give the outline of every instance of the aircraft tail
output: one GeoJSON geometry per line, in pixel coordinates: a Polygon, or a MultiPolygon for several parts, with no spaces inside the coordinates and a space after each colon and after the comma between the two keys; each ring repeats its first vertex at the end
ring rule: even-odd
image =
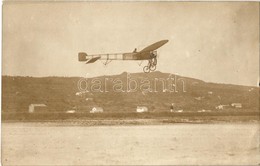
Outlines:
{"type": "Polygon", "coordinates": [[[78,60],[81,61],[87,61],[87,57],[86,59],[87,54],[83,52],[79,52],[78,55],[78,60]]]}

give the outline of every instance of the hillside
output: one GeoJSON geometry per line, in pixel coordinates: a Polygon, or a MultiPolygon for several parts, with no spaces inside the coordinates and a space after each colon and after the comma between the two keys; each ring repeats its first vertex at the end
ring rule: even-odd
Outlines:
{"type": "MultiPolygon", "coordinates": [[[[41,78],[29,77],[24,77],[2,76],[2,109],[3,113],[28,112],[28,106],[33,103],[42,103],[47,105],[50,112],[63,112],[71,109],[75,109],[79,112],[84,112],[88,111],[94,106],[102,106],[106,112],[135,112],[136,106],[147,106],[150,111],[158,112],[163,111],[168,111],[172,102],[175,110],[191,111],[206,110],[217,111],[215,106],[222,105],[229,105],[232,103],[242,103],[243,108],[239,110],[248,111],[253,111],[258,110],[259,94],[259,89],[255,87],[208,83],[196,79],[172,75],[169,77],[169,73],[154,72],[149,74],[139,73],[135,73],[131,74],[123,73],[119,75],[97,77],[85,79],[77,77],[45,77],[41,78]],[[86,89],[87,92],[80,91],[78,86],[81,80],[81,90],[86,89]],[[134,93],[130,90],[134,88],[137,82],[137,89],[134,93]],[[85,89],[87,82],[89,88],[85,89]],[[150,86],[150,92],[146,91],[150,86]]],[[[231,107],[227,109],[233,109],[231,107]]]]}

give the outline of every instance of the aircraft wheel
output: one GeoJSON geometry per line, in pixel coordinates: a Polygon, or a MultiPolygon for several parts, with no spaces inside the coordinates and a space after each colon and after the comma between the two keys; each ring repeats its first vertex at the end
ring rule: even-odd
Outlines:
{"type": "Polygon", "coordinates": [[[152,71],[155,71],[156,69],[156,65],[154,65],[150,67],[151,72],[152,71]]]}
{"type": "Polygon", "coordinates": [[[149,73],[150,72],[150,68],[147,66],[146,65],[143,69],[143,70],[145,73],[149,73]]]}
{"type": "Polygon", "coordinates": [[[158,65],[157,64],[157,58],[154,58],[153,63],[154,66],[158,65]]]}

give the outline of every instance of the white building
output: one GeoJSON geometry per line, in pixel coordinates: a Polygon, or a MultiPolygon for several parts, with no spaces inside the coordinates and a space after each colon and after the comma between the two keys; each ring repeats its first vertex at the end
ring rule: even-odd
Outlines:
{"type": "Polygon", "coordinates": [[[230,105],[218,105],[220,106],[216,106],[216,109],[222,110],[230,105]]]}
{"type": "Polygon", "coordinates": [[[148,108],[144,106],[137,106],[136,112],[140,113],[143,112],[148,112],[148,108]]]}
{"type": "Polygon", "coordinates": [[[183,112],[183,110],[178,110],[175,112],[183,112]]]}
{"type": "Polygon", "coordinates": [[[240,103],[232,103],[231,106],[237,108],[242,108],[242,104],[240,103]]]}
{"type": "Polygon", "coordinates": [[[93,101],[93,98],[87,98],[84,100],[89,101],[93,101]]]}
{"type": "Polygon", "coordinates": [[[73,110],[67,110],[66,113],[75,113],[77,111],[73,110]]]}
{"type": "Polygon", "coordinates": [[[198,112],[211,112],[211,110],[207,110],[203,109],[202,110],[198,110],[198,112]]]}
{"type": "Polygon", "coordinates": [[[89,112],[92,113],[102,113],[103,112],[103,108],[101,107],[93,107],[91,111],[89,112]]]}
{"type": "Polygon", "coordinates": [[[29,107],[29,111],[28,109],[29,113],[34,113],[36,108],[38,107],[43,108],[48,107],[44,104],[30,104],[29,107]]]}

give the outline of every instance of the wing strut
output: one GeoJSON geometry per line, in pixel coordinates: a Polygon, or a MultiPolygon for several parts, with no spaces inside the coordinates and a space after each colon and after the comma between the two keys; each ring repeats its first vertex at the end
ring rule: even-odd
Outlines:
{"type": "Polygon", "coordinates": [[[139,63],[137,64],[140,66],[141,66],[143,62],[143,60],[139,63]]]}
{"type": "Polygon", "coordinates": [[[109,60],[109,54],[107,54],[107,57],[105,62],[100,61],[102,62],[104,66],[108,65],[112,60],[109,60]]]}

